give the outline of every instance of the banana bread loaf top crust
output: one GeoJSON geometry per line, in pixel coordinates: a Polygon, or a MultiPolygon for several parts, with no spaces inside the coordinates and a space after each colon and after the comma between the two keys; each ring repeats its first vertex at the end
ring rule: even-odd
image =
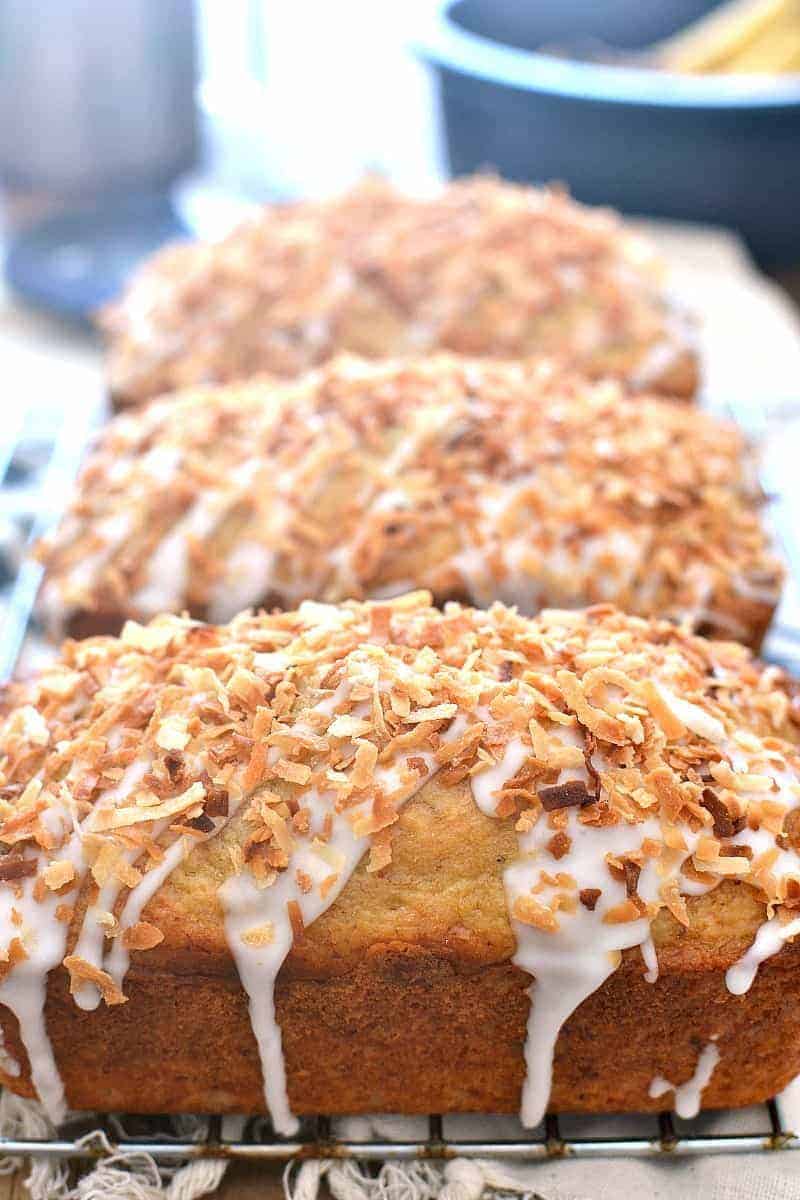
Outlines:
{"type": "Polygon", "coordinates": [[[618,381],[595,382],[546,360],[522,364],[444,356],[378,365],[345,356],[296,382],[201,389],[165,399],[111,422],[85,465],[70,512],[42,554],[47,567],[41,607],[52,625],[80,633],[120,631],[122,620],[184,610],[221,622],[247,606],[388,596],[418,585],[431,589],[436,600],[516,603],[524,612],[610,601],[633,613],[690,620],[695,628],[758,646],[779,593],[781,570],[760,519],[761,498],[744,438],[733,426],[690,407],[651,397],[632,397],[618,381]]]}
{"type": "MultiPolygon", "coordinates": [[[[86,1023],[102,1000],[111,1010],[125,1003],[129,962],[132,1006],[149,978],[148,1019],[168,1022],[181,1013],[179,978],[232,996],[233,962],[243,985],[263,1071],[265,1104],[279,1130],[293,1129],[273,996],[277,996],[293,1068],[314,1030],[294,1025],[288,995],[309,1012],[335,994],[337,977],[360,973],[360,996],[387,995],[378,960],[387,950],[407,963],[389,988],[420,987],[444,1004],[439,962],[473,976],[482,970],[519,1000],[515,971],[534,978],[524,1058],[523,1120],[534,1125],[545,1109],[559,1030],[623,965],[632,980],[631,953],[642,954],[650,982],[663,972],[725,977],[731,996],[745,995],[764,961],[796,962],[790,942],[800,929],[799,772],[793,692],[780,670],[758,665],[741,646],[696,638],[667,623],[624,617],[609,607],[524,618],[498,604],[486,613],[450,604],[441,613],[417,592],[385,604],[303,605],[297,612],[241,617],[225,628],[173,617],[127,626],[121,637],[66,644],[61,659],[32,682],[11,688],[0,736],[0,918],[3,934],[0,1003],[17,1021],[3,1027],[21,1061],[3,1080],[22,1090],[34,1088],[56,1117],[65,1103],[60,1073],[43,1018],[45,995],[59,1005],[60,1029],[71,1027],[61,964],[86,1023]],[[151,981],[170,997],[160,1018],[151,981]]],[[[718,1026],[684,1031],[712,1047],[703,1063],[739,1063],[736,1028],[719,1007],[718,1026]]],[[[785,1013],[773,971],[765,1001],[783,1031],[785,1013]]],[[[509,1047],[510,1073],[500,1092],[506,1105],[519,1069],[509,1047]]],[[[466,1078],[452,1096],[482,1095],[480,1080],[466,1078]]],[[[311,1061],[288,1084],[302,1099],[311,1061]]],[[[684,984],[681,1011],[697,1014],[684,984]]],[[[725,998],[709,978],[717,1007],[725,998]]],[[[378,1041],[364,1051],[380,1061],[378,1041]]]]}
{"type": "Polygon", "coordinates": [[[186,385],[239,380],[262,371],[293,376],[344,350],[376,359],[445,348],[474,355],[519,357],[535,353],[556,354],[595,373],[624,375],[634,385],[688,398],[696,391],[697,365],[684,323],[670,310],[662,294],[660,270],[652,247],[610,212],[582,207],[557,190],[536,190],[482,177],[454,183],[430,199],[410,199],[377,180],[365,183],[339,199],[266,208],[217,244],[180,244],[161,252],[138,272],[124,296],[101,318],[109,343],[109,383],[114,401],[127,406],[186,385]]]}

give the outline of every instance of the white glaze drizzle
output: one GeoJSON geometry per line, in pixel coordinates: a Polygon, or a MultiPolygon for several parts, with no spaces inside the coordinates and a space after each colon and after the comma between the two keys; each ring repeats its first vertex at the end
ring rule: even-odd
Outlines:
{"type": "MultiPolygon", "coordinates": [[[[218,891],[225,913],[226,936],[248,998],[251,1023],[260,1058],[265,1102],[276,1132],[289,1137],[299,1128],[289,1104],[281,1036],[275,1013],[274,991],[278,973],[293,943],[293,931],[287,904],[295,902],[307,927],[336,900],[371,843],[368,836],[356,836],[351,821],[370,810],[371,799],[348,809],[346,816],[335,811],[330,802],[332,795],[310,789],[303,793],[303,806],[310,811],[312,829],[319,828],[327,815],[332,818],[331,833],[320,854],[312,841],[296,845],[290,866],[270,887],[260,889],[250,873],[231,876],[218,891]],[[253,945],[246,940],[249,930],[270,928],[272,938],[265,944],[253,945]],[[305,893],[297,884],[297,870],[307,873],[314,886],[305,893]],[[323,894],[318,885],[333,873],[331,853],[334,857],[336,880],[323,894]]],[[[417,756],[428,770],[400,793],[401,779],[393,763],[376,769],[373,782],[390,793],[397,808],[425,785],[439,767],[432,752],[417,750],[417,756]]],[[[330,716],[350,689],[346,678],[332,695],[315,706],[314,711],[330,716]]],[[[465,719],[458,716],[443,735],[443,740],[456,739],[464,729],[465,719]]],[[[355,705],[353,716],[367,713],[367,706],[355,705]]]]}
{"type": "Polygon", "coordinates": [[[240,467],[237,487],[223,491],[213,490],[201,492],[194,504],[170,530],[158,545],[148,560],[144,583],[132,598],[133,605],[144,614],[151,615],[163,611],[173,611],[185,601],[189,567],[189,549],[193,539],[200,540],[209,536],[241,497],[247,494],[261,465],[256,458],[240,467]]]}
{"type": "Polygon", "coordinates": [[[773,917],[761,925],[752,944],[742,957],[726,971],[726,986],[733,995],[744,995],[751,987],[759,967],[765,960],[779,952],[787,940],[800,934],[800,918],[782,924],[777,917],[773,917]]]}
{"type": "MultiPolygon", "coordinates": [[[[571,875],[581,887],[600,886],[602,893],[593,911],[580,904],[573,913],[565,914],[557,934],[511,919],[518,945],[512,962],[533,976],[525,1051],[526,1073],[521,1109],[521,1123],[532,1128],[544,1117],[551,1089],[554,1052],[559,1033],[567,1018],[618,968],[620,951],[643,944],[649,935],[649,922],[644,918],[617,924],[603,923],[605,912],[626,899],[625,884],[611,877],[593,845],[597,831],[581,824],[572,811],[566,831],[572,843],[569,852],[557,862],[542,853],[541,834],[536,827],[520,837],[521,858],[503,873],[510,912],[518,898],[529,895],[542,868],[571,875]]],[[[617,856],[640,850],[644,838],[658,835],[658,822],[647,821],[637,825],[620,824],[604,830],[604,848],[617,856]]],[[[649,861],[639,876],[638,891],[643,900],[655,899],[662,881],[649,861]]]]}
{"type": "Polygon", "coordinates": [[[651,1099],[655,1099],[671,1091],[675,1093],[673,1107],[678,1116],[684,1119],[691,1119],[697,1116],[702,1102],[702,1093],[707,1086],[720,1059],[720,1054],[714,1038],[705,1045],[699,1056],[693,1073],[690,1079],[679,1085],[673,1084],[663,1076],[657,1075],[651,1082],[648,1093],[651,1099]]]}
{"type": "MultiPolygon", "coordinates": [[[[36,876],[22,880],[21,895],[15,895],[7,888],[0,889],[0,926],[12,930],[11,909],[16,908],[23,916],[22,935],[28,957],[16,965],[0,986],[0,1003],[5,1004],[17,1017],[21,1038],[30,1062],[32,1080],[41,1103],[54,1124],[59,1124],[67,1113],[63,1086],[44,1019],[48,972],[63,961],[67,943],[68,924],[57,919],[56,910],[62,902],[58,894],[48,891],[41,899],[34,896],[36,876]]],[[[73,830],[59,857],[72,863],[77,881],[81,880],[86,870],[82,838],[83,826],[76,827],[72,813],[63,807],[58,816],[62,830],[73,830]]],[[[132,763],[115,786],[106,790],[96,802],[99,809],[129,794],[147,770],[146,762],[137,760],[132,763]]],[[[68,780],[77,773],[81,764],[74,764],[68,780]]]]}
{"type": "MultiPolygon", "coordinates": [[[[46,1026],[44,1013],[48,972],[60,964],[66,951],[68,925],[55,917],[60,898],[51,892],[40,901],[33,896],[34,881],[32,877],[24,880],[19,895],[14,895],[5,887],[0,894],[0,922],[5,929],[13,929],[10,910],[15,907],[23,916],[22,935],[29,931],[32,936],[25,938],[26,959],[16,964],[0,987],[0,1000],[18,1019],[20,1037],[30,1064],[31,1079],[39,1099],[52,1122],[57,1126],[66,1116],[66,1104],[63,1086],[46,1026]]],[[[84,866],[81,837],[78,833],[72,835],[60,855],[73,863],[77,875],[83,874],[84,866]]]]}
{"type": "Polygon", "coordinates": [[[657,955],[652,935],[648,935],[641,944],[640,948],[642,956],[646,969],[644,977],[647,982],[651,984],[657,982],[659,974],[659,967],[657,955]]]}

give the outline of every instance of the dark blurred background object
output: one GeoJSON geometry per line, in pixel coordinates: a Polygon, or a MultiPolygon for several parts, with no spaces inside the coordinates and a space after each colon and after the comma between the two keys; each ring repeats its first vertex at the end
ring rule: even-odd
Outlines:
{"type": "Polygon", "coordinates": [[[10,239],[6,268],[10,284],[23,296],[79,319],[117,292],[136,262],[167,239],[185,232],[168,196],[169,185],[195,162],[197,148],[194,0],[0,0],[0,182],[13,200],[17,228],[10,239]]]}
{"type": "Polygon", "coordinates": [[[444,0],[422,21],[418,45],[439,78],[450,171],[455,175],[490,166],[509,178],[528,181],[564,180],[580,200],[613,205],[629,212],[729,225],[744,234],[757,257],[768,266],[790,266],[800,260],[800,75],[730,74],[692,75],[566,59],[539,52],[541,46],[574,43],[588,37],[634,51],[672,34],[716,5],[700,0],[666,0],[648,5],[632,0],[526,2],[522,0],[444,0]]]}
{"type": "MultiPolygon", "coordinates": [[[[564,182],[578,198],[631,212],[725,225],[745,234],[765,265],[787,269],[800,262],[800,76],[702,75],[644,68],[657,47],[719,5],[699,0],[418,0],[125,0],[0,0],[0,224],[7,278],[17,295],[36,305],[88,323],[91,312],[117,293],[137,263],[164,242],[184,235],[218,238],[257,203],[339,192],[370,170],[385,175],[405,191],[424,191],[444,176],[490,167],[513,179],[564,182]],[[578,61],[583,49],[612,61],[578,61]]],[[[737,7],[779,12],[800,0],[732,0],[737,7]]]]}

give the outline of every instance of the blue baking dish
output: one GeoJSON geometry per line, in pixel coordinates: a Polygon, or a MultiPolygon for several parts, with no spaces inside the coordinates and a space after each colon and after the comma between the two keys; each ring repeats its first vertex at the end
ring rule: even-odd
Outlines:
{"type": "Polygon", "coordinates": [[[653,5],[617,0],[605,4],[583,0],[444,0],[421,17],[415,46],[438,75],[450,169],[456,175],[490,167],[509,179],[525,181],[561,180],[585,203],[609,204],[628,212],[724,224],[740,231],[764,265],[789,265],[800,261],[800,76],[681,75],[635,67],[573,60],[536,52],[539,45],[559,40],[567,44],[588,35],[631,49],[675,31],[713,5],[692,0],[653,5]]]}

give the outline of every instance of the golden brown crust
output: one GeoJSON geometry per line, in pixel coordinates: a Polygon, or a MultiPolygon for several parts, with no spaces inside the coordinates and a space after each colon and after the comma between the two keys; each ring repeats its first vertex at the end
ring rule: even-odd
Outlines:
{"type": "Polygon", "coordinates": [[[443,348],[472,355],[512,357],[553,353],[593,374],[616,373],[647,389],[691,399],[697,385],[697,360],[686,331],[661,294],[660,269],[651,247],[607,211],[582,207],[557,190],[543,191],[479,177],[455,182],[431,199],[413,200],[372,179],[339,199],[268,208],[216,245],[178,245],[161,252],[137,274],[123,298],[104,313],[101,323],[109,342],[109,384],[114,403],[123,408],[186,385],[242,379],[262,371],[284,376],[295,375],[343,350],[376,359],[443,348]]]}
{"type": "Polygon", "coordinates": [[[118,631],[124,618],[143,619],[158,611],[186,611],[220,621],[249,605],[290,607],[304,597],[327,600],[395,594],[412,585],[431,589],[438,603],[454,597],[485,605],[498,598],[530,612],[547,605],[578,606],[607,599],[632,612],[683,619],[710,633],[758,646],[779,594],[781,571],[760,518],[761,497],[742,433],[696,409],[652,397],[634,397],[616,381],[593,381],[549,361],[508,363],[443,356],[381,365],[343,357],[291,385],[268,382],[188,392],[111,423],[85,465],[70,512],[41,554],[48,568],[40,606],[52,625],[78,635],[118,631]]]}

